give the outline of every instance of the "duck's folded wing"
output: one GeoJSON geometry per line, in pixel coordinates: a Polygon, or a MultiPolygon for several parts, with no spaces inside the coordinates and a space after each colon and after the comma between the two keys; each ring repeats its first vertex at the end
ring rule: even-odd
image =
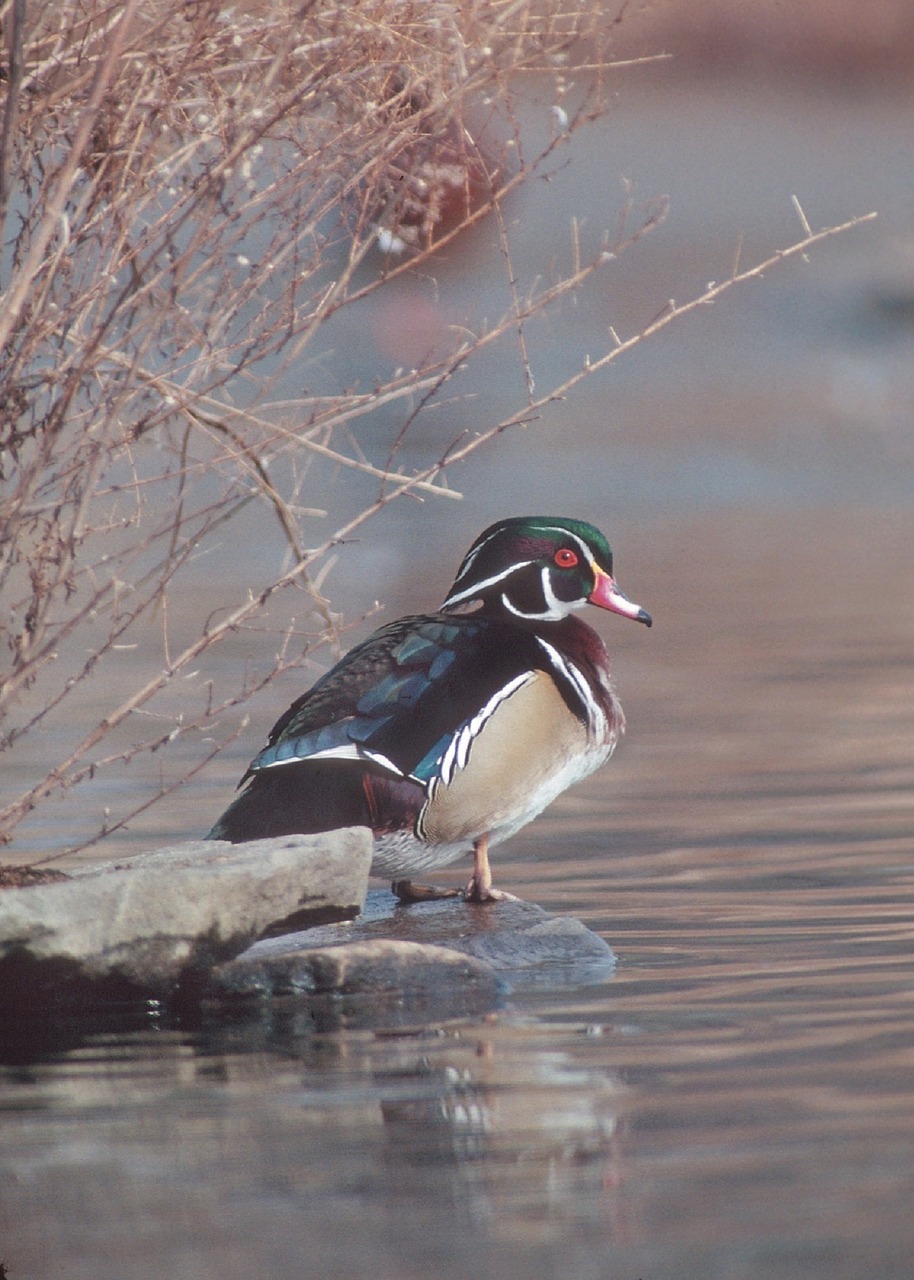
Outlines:
{"type": "Polygon", "coordinates": [[[252,761],[247,775],[305,760],[357,760],[399,777],[409,777],[424,783],[437,773],[443,761],[457,762],[472,736],[472,730],[537,667],[544,666],[542,652],[531,637],[515,628],[470,617],[437,615],[421,618],[408,618],[381,630],[351,652],[292,707],[275,725],[266,748],[252,761]]]}

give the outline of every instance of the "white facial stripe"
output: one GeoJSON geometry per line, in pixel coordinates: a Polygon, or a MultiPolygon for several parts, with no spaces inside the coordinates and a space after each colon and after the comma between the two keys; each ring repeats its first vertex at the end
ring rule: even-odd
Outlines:
{"type": "Polygon", "coordinates": [[[469,570],[481,551],[494,537],[498,536],[499,530],[495,530],[475,546],[468,554],[463,565],[458,572],[454,585],[458,583],[469,570]]]}
{"type": "MultiPolygon", "coordinates": [[[[596,563],[592,548],[579,536],[572,531],[561,526],[543,526],[543,527],[561,534],[566,538],[570,539],[576,542],[581,551],[582,557],[596,575],[598,567],[596,563]]],[[[606,570],[598,570],[602,573],[606,570]]]]}
{"type": "MultiPolygon", "coordinates": [[[[519,569],[527,567],[536,562],[529,560],[516,562],[501,572],[462,591],[453,590],[467,574],[482,550],[492,539],[498,537],[503,530],[497,529],[472,549],[458,573],[446,603],[451,605],[475,598],[483,591],[499,583],[519,569]]],[[[573,610],[584,607],[587,598],[569,603],[558,601],[551,587],[551,582],[547,577],[549,570],[545,567],[541,572],[543,583],[544,598],[548,607],[545,611],[525,613],[512,605],[504,593],[501,600],[507,610],[516,616],[532,620],[560,620],[573,610]]],[[[560,525],[540,525],[537,530],[558,533],[565,539],[575,542],[579,548],[584,561],[590,568],[595,577],[603,572],[596,563],[592,550],[585,540],[572,531],[560,525]]]]}
{"type": "Polygon", "coordinates": [[[597,563],[592,550],[587,543],[572,531],[563,529],[559,526],[548,526],[548,527],[564,534],[575,541],[581,549],[582,556],[596,579],[598,575],[606,573],[597,563]]]}
{"type": "Polygon", "coordinates": [[[456,594],[450,593],[447,598],[447,603],[452,604],[457,603],[465,599],[471,599],[476,597],[484,590],[494,585],[508,577],[520,568],[524,568],[533,563],[532,561],[515,562],[500,573],[480,582],[474,583],[472,587],[456,594]]]}
{"type": "Polygon", "coordinates": [[[544,600],[547,606],[546,611],[536,612],[524,612],[514,606],[508,598],[506,593],[502,593],[502,602],[505,608],[516,616],[533,620],[543,620],[558,621],[564,618],[574,608],[582,607],[584,601],[577,601],[569,603],[559,601],[552,590],[551,584],[550,571],[548,567],[544,567],[541,571],[541,577],[544,600]]]}
{"type": "Polygon", "coordinates": [[[557,650],[541,638],[537,636],[537,642],[546,653],[554,669],[563,676],[571,684],[585,708],[589,725],[593,726],[593,735],[599,740],[605,736],[608,727],[605,712],[595,698],[588,682],[582,673],[557,650]]]}
{"type": "Polygon", "coordinates": [[[543,526],[543,528],[559,533],[564,537],[574,540],[578,545],[584,558],[588,563],[592,563],[593,559],[592,551],[586,542],[573,532],[561,526],[543,526]]]}
{"type": "Polygon", "coordinates": [[[543,589],[543,594],[549,610],[549,616],[554,617],[563,617],[566,610],[564,603],[559,601],[555,595],[551,583],[551,575],[548,567],[544,567],[541,571],[541,578],[543,589]]]}

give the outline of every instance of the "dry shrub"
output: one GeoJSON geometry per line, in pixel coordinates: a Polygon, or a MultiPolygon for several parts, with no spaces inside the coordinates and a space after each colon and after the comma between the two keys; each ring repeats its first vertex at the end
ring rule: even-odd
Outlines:
{"type": "MultiPolygon", "coordinates": [[[[0,750],[9,759],[39,729],[53,746],[40,770],[0,807],[0,829],[7,837],[36,805],[109,767],[198,731],[216,752],[239,728],[225,713],[301,654],[290,627],[280,635],[274,663],[219,692],[194,673],[200,654],[242,625],[263,625],[278,597],[291,586],[306,594],[306,648],[332,637],[336,621],[319,588],[327,550],[404,492],[446,497],[443,468],[567,390],[590,370],[534,396],[531,377],[516,411],[476,439],[456,443],[423,472],[372,462],[359,437],[380,407],[399,409],[404,426],[438,395],[455,369],[510,331],[523,365],[525,321],[574,288],[663,216],[657,207],[631,230],[624,218],[616,240],[529,298],[516,296],[502,201],[602,110],[614,19],[601,0],[425,0],[236,4],[211,0],[76,0],[60,5],[8,0],[0,6],[6,50],[0,165],[0,289],[0,583],[4,668],[0,682],[0,750]],[[484,331],[451,335],[449,348],[375,386],[278,400],[275,389],[315,351],[330,319],[409,270],[484,216],[496,219],[504,240],[506,311],[484,331]],[[252,503],[268,508],[288,554],[250,593],[228,591],[221,611],[182,594],[183,629],[170,630],[168,605],[194,563],[252,503]],[[537,153],[528,155],[511,99],[519,77],[549,85],[558,125],[537,153]],[[317,488],[310,470],[320,461],[364,486],[309,538],[317,488]],[[160,661],[139,670],[129,694],[105,673],[153,629],[162,632],[160,661]],[[566,86],[585,75],[588,90],[566,117],[566,86]],[[91,689],[92,727],[75,733],[91,689]]],[[[209,757],[203,747],[194,769],[163,775],[152,796],[128,797],[102,828],[109,831],[189,777],[209,757]]]]}
{"type": "Polygon", "coordinates": [[[226,707],[242,701],[286,660],[288,636],[273,666],[219,700],[209,685],[182,690],[180,711],[166,700],[168,685],[220,637],[261,615],[284,586],[298,585],[310,593],[310,629],[316,642],[333,629],[334,618],[311,577],[322,553],[399,493],[446,493],[437,465],[421,476],[367,462],[357,435],[377,407],[432,397],[474,342],[463,335],[445,355],[369,389],[273,404],[272,390],[310,351],[328,320],[488,213],[544,159],[523,156],[512,118],[510,84],[519,73],[551,76],[559,93],[576,49],[602,68],[609,24],[599,6],[505,2],[222,3],[163,0],[34,6],[12,0],[1,10],[7,49],[0,205],[5,234],[0,322],[0,583],[6,663],[0,686],[0,747],[9,756],[30,733],[59,724],[58,757],[0,813],[7,836],[37,802],[111,765],[205,724],[210,735],[226,707]],[[270,505],[291,555],[285,568],[216,616],[200,615],[178,648],[164,642],[162,667],[144,672],[129,697],[102,694],[95,728],[81,738],[67,731],[88,683],[104,688],[105,667],[156,625],[200,549],[252,502],[270,505]],[[316,456],[374,483],[376,491],[314,548],[305,542],[309,461],[316,456]],[[372,254],[379,266],[357,274],[372,254]]]}

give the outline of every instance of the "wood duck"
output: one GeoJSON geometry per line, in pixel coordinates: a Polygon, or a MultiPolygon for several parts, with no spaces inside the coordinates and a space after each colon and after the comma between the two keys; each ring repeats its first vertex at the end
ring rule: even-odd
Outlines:
{"type": "Polygon", "coordinates": [[[469,901],[492,901],[511,896],[493,888],[487,851],[537,816],[557,795],[607,761],[626,722],[611,685],[607,651],[598,634],[572,614],[589,603],[651,626],[651,615],[623,595],[613,580],[612,552],[606,538],[589,523],[565,518],[522,517],[503,520],[486,529],[471,546],[439,611],[427,615],[409,616],[382,627],[348,654],[281,716],[238,785],[242,790],[209,833],[209,838],[237,842],[292,833],[313,833],[351,825],[371,826],[376,841],[371,873],[393,879],[393,890],[403,901],[431,894],[410,879],[474,852],[474,870],[464,892],[469,901]]]}

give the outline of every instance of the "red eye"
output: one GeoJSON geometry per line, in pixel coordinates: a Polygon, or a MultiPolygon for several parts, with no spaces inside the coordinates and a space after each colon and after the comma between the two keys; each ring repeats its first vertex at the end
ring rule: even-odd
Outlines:
{"type": "Polygon", "coordinates": [[[561,568],[570,568],[576,566],[579,562],[579,557],[574,551],[568,548],[561,548],[554,554],[554,563],[561,568]]]}

